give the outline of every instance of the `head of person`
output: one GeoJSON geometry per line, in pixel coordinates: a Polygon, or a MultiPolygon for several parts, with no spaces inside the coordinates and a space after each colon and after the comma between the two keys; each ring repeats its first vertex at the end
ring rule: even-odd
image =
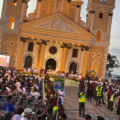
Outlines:
{"type": "Polygon", "coordinates": [[[11,120],[12,117],[12,113],[6,113],[4,117],[4,120],[11,120]]]}
{"type": "Polygon", "coordinates": [[[12,96],[8,96],[7,98],[7,102],[10,103],[12,103],[12,96]]]}
{"type": "Polygon", "coordinates": [[[98,115],[96,120],[105,120],[103,117],[99,116],[98,115]]]}
{"type": "Polygon", "coordinates": [[[24,111],[25,110],[21,107],[19,107],[16,112],[16,114],[21,115],[24,111]]]}
{"type": "Polygon", "coordinates": [[[91,120],[93,118],[88,114],[85,115],[85,120],[91,120]]]}
{"type": "Polygon", "coordinates": [[[60,114],[59,112],[58,120],[67,120],[67,117],[65,113],[61,112],[60,114]]]}
{"type": "Polygon", "coordinates": [[[34,114],[35,114],[32,110],[31,108],[27,108],[23,110],[25,111],[22,113],[23,116],[29,120],[31,120],[31,119],[33,115],[34,114]]]}

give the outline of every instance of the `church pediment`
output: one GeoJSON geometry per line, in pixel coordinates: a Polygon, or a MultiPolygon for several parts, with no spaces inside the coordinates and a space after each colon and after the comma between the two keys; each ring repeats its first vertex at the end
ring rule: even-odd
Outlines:
{"type": "Polygon", "coordinates": [[[20,34],[28,37],[30,36],[34,37],[33,36],[40,38],[44,38],[53,40],[53,39],[61,41],[62,40],[60,39],[65,40],[70,42],[73,41],[72,43],[76,42],[77,43],[82,42],[80,41],[88,43],[89,42],[95,37],[94,35],[81,26],[73,21],[61,12],[58,12],[56,13],[39,18],[31,21],[19,24],[19,28],[20,28],[22,34],[20,34]]]}
{"type": "Polygon", "coordinates": [[[59,18],[57,18],[55,19],[44,23],[38,24],[40,25],[36,25],[33,27],[46,29],[53,30],[62,31],[66,32],[75,33],[80,33],[78,31],[73,28],[69,25],[59,18]]]}

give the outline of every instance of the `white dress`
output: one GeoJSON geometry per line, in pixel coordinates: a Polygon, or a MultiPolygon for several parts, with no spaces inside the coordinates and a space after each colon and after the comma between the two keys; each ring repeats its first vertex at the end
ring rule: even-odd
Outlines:
{"type": "Polygon", "coordinates": [[[60,96],[58,97],[61,98],[61,102],[62,106],[64,102],[65,93],[64,91],[59,90],[59,95],[63,95],[64,97],[60,96]]]}

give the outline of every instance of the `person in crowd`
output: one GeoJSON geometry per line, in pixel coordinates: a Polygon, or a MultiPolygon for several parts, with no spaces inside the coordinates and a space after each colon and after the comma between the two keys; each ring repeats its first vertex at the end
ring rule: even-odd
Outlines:
{"type": "Polygon", "coordinates": [[[118,101],[117,112],[117,113],[115,114],[120,115],[120,93],[118,97],[117,96],[118,101]]]}
{"type": "Polygon", "coordinates": [[[63,106],[65,94],[65,91],[61,90],[59,90],[59,98],[61,98],[61,103],[63,106]]]}
{"type": "Polygon", "coordinates": [[[7,112],[11,113],[15,111],[15,108],[12,104],[12,96],[8,96],[7,98],[7,102],[3,103],[2,106],[2,111],[5,113],[9,113],[7,112]]]}
{"type": "Polygon", "coordinates": [[[35,97],[39,97],[40,95],[40,94],[35,86],[32,93],[31,91],[31,95],[35,97]]]}
{"type": "Polygon", "coordinates": [[[3,120],[11,120],[12,116],[12,113],[6,113],[3,120]]]}
{"type": "Polygon", "coordinates": [[[58,116],[58,120],[67,120],[67,117],[65,113],[61,112],[60,112],[58,116]]]}
{"type": "Polygon", "coordinates": [[[79,116],[81,116],[81,110],[83,113],[83,117],[85,117],[85,101],[86,95],[83,90],[78,96],[79,100],[79,116]]]}
{"type": "Polygon", "coordinates": [[[88,114],[85,115],[85,120],[91,120],[93,118],[88,114]]]}
{"type": "Polygon", "coordinates": [[[88,100],[92,101],[91,100],[91,99],[93,91],[92,85],[90,85],[90,88],[89,86],[87,90],[88,100]]]}
{"type": "Polygon", "coordinates": [[[33,112],[31,108],[27,108],[23,110],[25,111],[22,113],[22,118],[19,120],[31,120],[32,116],[36,113],[33,112]]]}
{"type": "Polygon", "coordinates": [[[112,94],[113,91],[112,90],[111,86],[109,86],[109,91],[108,89],[107,95],[108,105],[107,109],[110,109],[110,98],[112,94]]]}
{"type": "Polygon", "coordinates": [[[37,112],[37,120],[46,120],[46,116],[48,118],[50,118],[50,116],[45,108],[45,106],[40,106],[40,107],[37,112]]]}
{"type": "Polygon", "coordinates": [[[19,107],[16,112],[16,116],[15,114],[12,118],[12,120],[19,120],[24,116],[22,114],[24,110],[22,107],[19,107]]]}
{"type": "Polygon", "coordinates": [[[98,115],[96,120],[105,120],[103,117],[99,116],[98,115]]]}
{"type": "Polygon", "coordinates": [[[100,106],[100,104],[101,92],[102,91],[100,86],[99,85],[96,89],[97,94],[96,105],[96,106],[100,106]]]}
{"type": "Polygon", "coordinates": [[[113,107],[114,97],[115,96],[114,91],[111,95],[110,100],[110,111],[113,111],[113,107]]]}

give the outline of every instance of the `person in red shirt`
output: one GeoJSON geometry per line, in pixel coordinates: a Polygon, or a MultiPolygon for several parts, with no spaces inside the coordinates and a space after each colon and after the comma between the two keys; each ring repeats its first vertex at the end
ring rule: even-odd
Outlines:
{"type": "Polygon", "coordinates": [[[107,93],[108,106],[107,109],[110,109],[110,98],[112,94],[112,88],[110,86],[109,89],[107,93]]]}
{"type": "Polygon", "coordinates": [[[120,94],[117,98],[118,100],[117,113],[115,114],[120,115],[120,94]]]}

